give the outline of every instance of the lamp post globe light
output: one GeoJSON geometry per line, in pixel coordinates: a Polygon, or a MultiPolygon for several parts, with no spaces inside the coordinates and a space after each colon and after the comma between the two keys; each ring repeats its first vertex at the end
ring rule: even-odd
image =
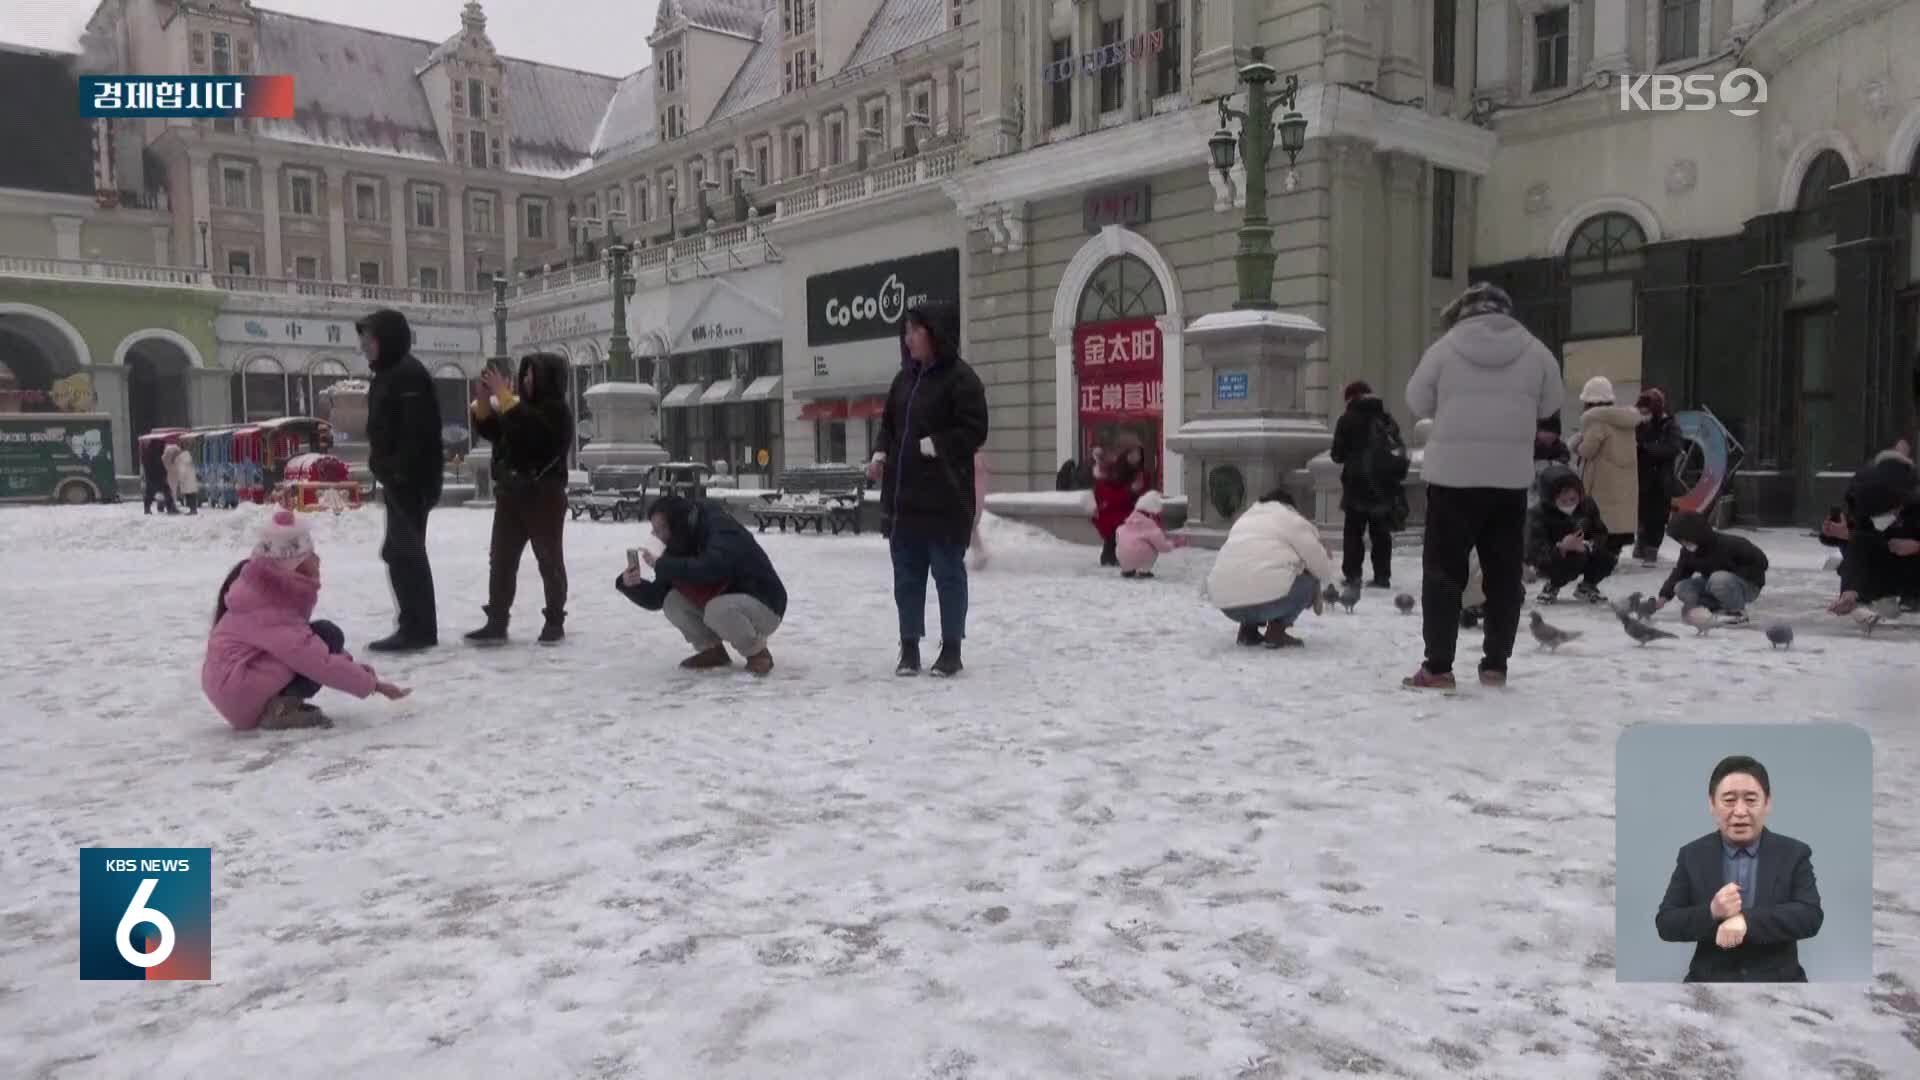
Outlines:
{"type": "Polygon", "coordinates": [[[1264,47],[1251,47],[1249,63],[1238,70],[1239,80],[1247,86],[1245,112],[1232,108],[1224,97],[1218,101],[1221,125],[1208,142],[1212,164],[1224,176],[1235,167],[1236,147],[1245,162],[1246,204],[1235,257],[1239,295],[1233,306],[1237,309],[1276,310],[1271,294],[1276,256],[1271,241],[1273,231],[1266,210],[1267,191],[1266,178],[1276,134],[1289,162],[1288,191],[1298,186],[1293,168],[1305,144],[1308,121],[1295,109],[1300,83],[1298,75],[1290,75],[1277,91],[1268,89],[1277,79],[1277,70],[1264,61],[1264,47]],[[1276,121],[1273,115],[1277,105],[1288,110],[1276,121]],[[1230,128],[1236,120],[1240,128],[1237,138],[1230,128]]]}

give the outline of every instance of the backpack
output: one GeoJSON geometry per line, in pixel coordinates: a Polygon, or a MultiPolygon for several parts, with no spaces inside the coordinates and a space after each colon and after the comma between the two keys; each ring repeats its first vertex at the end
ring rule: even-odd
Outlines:
{"type": "Polygon", "coordinates": [[[1382,414],[1371,421],[1366,445],[1362,459],[1362,471],[1375,491],[1383,493],[1390,491],[1403,482],[1410,470],[1410,456],[1395,423],[1390,416],[1382,414]]]}

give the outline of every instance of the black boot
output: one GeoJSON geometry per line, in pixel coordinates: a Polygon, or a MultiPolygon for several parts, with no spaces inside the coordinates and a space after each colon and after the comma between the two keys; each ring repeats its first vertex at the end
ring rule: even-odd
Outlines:
{"type": "Polygon", "coordinates": [[[438,642],[431,638],[402,631],[397,631],[387,637],[371,642],[368,646],[369,651],[384,653],[406,653],[422,651],[436,647],[438,642]]]}
{"type": "Polygon", "coordinates": [[[503,614],[495,614],[491,608],[485,609],[487,616],[485,624],[481,627],[464,635],[466,641],[473,644],[502,644],[508,641],[508,617],[503,614]]]}
{"type": "Polygon", "coordinates": [[[1237,636],[1237,644],[1246,647],[1260,647],[1263,643],[1262,628],[1257,624],[1241,623],[1237,636]]]}
{"type": "Polygon", "coordinates": [[[1103,567],[1115,567],[1119,565],[1117,557],[1117,537],[1109,537],[1104,539],[1099,563],[1103,567]]]}
{"type": "Polygon", "coordinates": [[[907,677],[918,676],[921,672],[921,660],[918,639],[902,639],[896,676],[907,677]]]}
{"type": "Polygon", "coordinates": [[[564,628],[565,612],[548,612],[545,616],[545,622],[538,638],[539,643],[545,645],[553,645],[562,642],[565,636],[564,628]]]}
{"type": "Polygon", "coordinates": [[[938,656],[931,668],[931,674],[940,677],[949,677],[959,674],[963,668],[960,643],[943,641],[938,656]]]}

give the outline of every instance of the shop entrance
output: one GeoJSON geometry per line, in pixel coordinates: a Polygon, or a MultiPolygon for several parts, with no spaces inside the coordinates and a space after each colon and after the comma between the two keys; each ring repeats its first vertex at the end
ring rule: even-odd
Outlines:
{"type": "Polygon", "coordinates": [[[1073,332],[1073,368],[1076,379],[1078,430],[1077,446],[1081,462],[1091,462],[1096,448],[1119,451],[1136,445],[1144,449],[1150,486],[1164,490],[1163,370],[1164,346],[1158,318],[1167,314],[1166,298],[1155,273],[1144,261],[1128,253],[1107,259],[1093,273],[1079,300],[1073,332]]]}

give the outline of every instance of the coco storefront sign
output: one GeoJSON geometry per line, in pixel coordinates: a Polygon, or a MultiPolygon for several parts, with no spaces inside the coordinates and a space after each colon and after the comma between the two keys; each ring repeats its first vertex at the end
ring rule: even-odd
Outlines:
{"type": "Polygon", "coordinates": [[[904,313],[924,301],[939,301],[958,304],[960,265],[958,248],[952,249],[865,265],[810,277],[806,283],[808,311],[808,345],[816,347],[897,336],[904,313]]]}

